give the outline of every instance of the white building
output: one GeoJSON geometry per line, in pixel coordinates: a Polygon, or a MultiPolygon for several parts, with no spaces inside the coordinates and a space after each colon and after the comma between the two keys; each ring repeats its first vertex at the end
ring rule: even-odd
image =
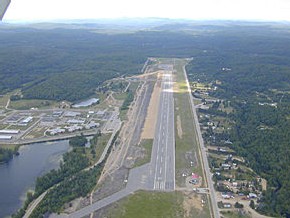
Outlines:
{"type": "Polygon", "coordinates": [[[18,130],[10,130],[6,129],[8,130],[4,129],[2,130],[0,130],[0,134],[18,134],[21,132],[18,130]]]}
{"type": "Polygon", "coordinates": [[[8,135],[0,135],[0,140],[11,140],[12,138],[12,136],[8,135]]]}

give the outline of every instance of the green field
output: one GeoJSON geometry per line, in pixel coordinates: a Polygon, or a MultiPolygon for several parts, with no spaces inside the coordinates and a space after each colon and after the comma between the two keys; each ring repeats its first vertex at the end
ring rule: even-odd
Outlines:
{"type": "Polygon", "coordinates": [[[88,149],[87,152],[87,154],[89,158],[91,163],[93,163],[97,162],[100,158],[111,136],[111,134],[102,134],[102,135],[98,137],[97,145],[91,145],[91,147],[94,151],[94,153],[96,154],[92,155],[91,150],[88,149]]]}
{"type": "Polygon", "coordinates": [[[153,139],[144,139],[140,142],[139,146],[143,148],[141,149],[144,149],[144,156],[140,157],[142,158],[137,158],[137,162],[136,160],[134,167],[137,167],[147,163],[150,162],[151,158],[151,154],[153,143],[153,139]]]}
{"type": "Polygon", "coordinates": [[[183,198],[182,193],[176,192],[167,193],[155,192],[150,192],[140,191],[126,198],[119,201],[114,208],[108,208],[108,214],[106,214],[106,218],[150,218],[148,217],[157,218],[161,217],[172,218],[184,218],[184,211],[182,206],[183,198]]]}
{"type": "Polygon", "coordinates": [[[221,212],[224,217],[227,218],[250,218],[251,216],[247,214],[242,214],[236,211],[223,211],[221,212]]]}
{"type": "Polygon", "coordinates": [[[54,105],[55,103],[54,101],[44,100],[39,100],[35,99],[33,100],[23,100],[11,101],[10,104],[9,108],[15,109],[18,110],[25,110],[33,108],[48,108],[54,105]]]}
{"type": "Polygon", "coordinates": [[[177,59],[175,67],[176,73],[175,77],[176,85],[175,87],[176,91],[174,94],[175,112],[175,123],[177,123],[177,118],[179,115],[181,122],[182,138],[178,137],[177,126],[175,124],[176,130],[176,183],[178,186],[185,187],[185,180],[183,176],[182,178],[182,173],[190,171],[198,174],[203,176],[200,162],[200,158],[198,145],[196,139],[196,133],[193,121],[193,117],[189,101],[189,97],[187,91],[187,87],[185,81],[183,70],[183,67],[186,63],[186,61],[181,59],[177,59]],[[190,161],[196,162],[192,168],[190,165],[190,161]]]}

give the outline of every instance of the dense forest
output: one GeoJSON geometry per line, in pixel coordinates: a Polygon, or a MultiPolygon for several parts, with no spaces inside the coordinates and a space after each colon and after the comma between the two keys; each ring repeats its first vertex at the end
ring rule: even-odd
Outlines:
{"type": "MultiPolygon", "coordinates": [[[[193,61],[186,67],[190,81],[203,81],[211,83],[219,89],[209,94],[230,101],[235,113],[230,114],[235,124],[229,137],[233,142],[233,147],[237,153],[245,157],[250,167],[268,180],[268,187],[258,207],[260,212],[276,216],[289,216],[290,212],[290,173],[289,145],[290,109],[290,35],[288,26],[277,23],[246,23],[232,22],[200,23],[196,22],[184,24],[178,22],[173,24],[165,24],[161,26],[148,27],[144,30],[137,30],[119,33],[107,33],[96,31],[93,25],[82,28],[50,28],[46,29],[27,27],[0,27],[0,95],[20,87],[22,91],[23,98],[30,98],[77,101],[93,94],[96,88],[106,80],[115,77],[140,73],[147,57],[193,57],[193,61]]],[[[52,184],[58,182],[58,171],[42,179],[43,187],[39,186],[39,190],[44,190],[52,184]]],[[[127,102],[131,102],[132,96],[128,96],[127,102]]],[[[84,160],[82,168],[88,164],[84,160]]],[[[84,187],[86,192],[91,187],[84,187]]],[[[85,179],[86,175],[79,174],[85,179]]],[[[58,211],[59,207],[53,210],[58,211]]]]}
{"type": "Polygon", "coordinates": [[[190,52],[184,53],[187,46],[186,41],[190,43],[191,37],[184,34],[176,33],[167,34],[167,32],[143,32],[120,34],[103,34],[84,29],[59,29],[47,30],[23,28],[15,29],[0,29],[0,94],[21,87],[23,98],[34,99],[61,100],[76,101],[90,96],[94,93],[95,89],[105,81],[112,78],[120,76],[140,73],[143,66],[148,56],[180,55],[187,56],[190,52]]]}
{"type": "Polygon", "coordinates": [[[211,36],[214,40],[209,41],[209,47],[204,50],[204,52],[194,57],[194,59],[187,67],[187,72],[191,81],[198,81],[210,83],[217,87],[217,91],[209,91],[210,95],[218,98],[228,100],[235,111],[229,115],[234,124],[229,136],[229,139],[234,143],[230,146],[240,155],[245,157],[248,165],[268,181],[267,188],[260,200],[257,206],[257,210],[268,215],[290,217],[290,202],[289,198],[290,192],[290,167],[290,161],[289,157],[290,153],[290,137],[289,133],[290,125],[290,83],[290,34],[283,31],[274,30],[246,31],[243,34],[242,30],[237,29],[230,32],[221,33],[211,36]]]}

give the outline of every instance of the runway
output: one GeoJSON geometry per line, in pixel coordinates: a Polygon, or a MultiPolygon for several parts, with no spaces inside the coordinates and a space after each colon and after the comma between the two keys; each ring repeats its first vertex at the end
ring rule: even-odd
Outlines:
{"type": "Polygon", "coordinates": [[[162,91],[160,97],[158,114],[158,118],[156,126],[156,130],[154,139],[153,144],[149,174],[150,185],[153,190],[168,191],[173,191],[175,188],[175,155],[174,114],[173,84],[172,79],[172,71],[165,71],[163,75],[161,85],[162,91]]]}

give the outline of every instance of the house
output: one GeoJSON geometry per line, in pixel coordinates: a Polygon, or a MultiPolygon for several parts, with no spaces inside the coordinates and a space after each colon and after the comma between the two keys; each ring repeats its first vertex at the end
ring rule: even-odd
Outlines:
{"type": "Polygon", "coordinates": [[[254,193],[249,193],[248,198],[257,198],[257,195],[254,193]]]}
{"type": "Polygon", "coordinates": [[[226,208],[231,208],[233,206],[229,203],[223,203],[223,207],[226,208]]]}
{"type": "Polygon", "coordinates": [[[232,192],[222,192],[221,194],[222,198],[227,199],[234,198],[234,196],[232,192]]]}
{"type": "Polygon", "coordinates": [[[63,133],[65,133],[65,129],[60,128],[56,128],[54,129],[48,130],[48,131],[51,135],[55,135],[63,133]]]}
{"type": "Polygon", "coordinates": [[[225,170],[229,170],[231,166],[232,165],[224,163],[220,166],[225,170]]]}
{"type": "Polygon", "coordinates": [[[66,117],[75,117],[81,115],[81,113],[79,112],[70,111],[66,111],[64,115],[66,117]]]}

